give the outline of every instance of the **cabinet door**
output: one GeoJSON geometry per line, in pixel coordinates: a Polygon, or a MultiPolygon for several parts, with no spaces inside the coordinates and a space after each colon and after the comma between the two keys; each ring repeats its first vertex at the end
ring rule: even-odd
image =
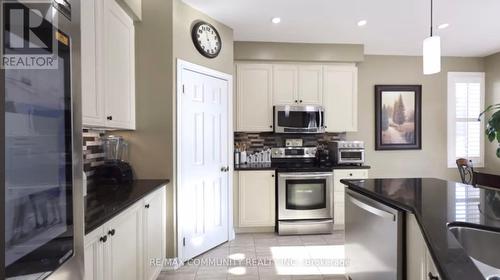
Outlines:
{"type": "Polygon", "coordinates": [[[143,234],[144,238],[144,276],[144,280],[155,280],[161,272],[161,265],[153,265],[153,261],[161,261],[164,259],[166,250],[166,242],[165,244],[166,237],[165,218],[166,209],[165,202],[166,196],[164,187],[144,199],[144,226],[143,224],[144,232],[143,234]]]}
{"type": "Polygon", "coordinates": [[[426,278],[423,279],[427,279],[430,280],[437,279],[442,279],[439,274],[435,264],[429,251],[427,249],[426,252],[426,278]]]}
{"type": "Polygon", "coordinates": [[[104,242],[108,242],[107,241],[107,236],[105,241],[101,238],[105,236],[104,232],[102,228],[99,228],[85,236],[84,258],[85,276],[85,280],[104,280],[104,269],[103,265],[104,260],[103,249],[104,242]]]}
{"type": "Polygon", "coordinates": [[[107,228],[108,240],[105,247],[105,259],[107,260],[105,268],[105,279],[114,280],[131,280],[142,279],[143,275],[142,270],[143,262],[142,245],[142,213],[142,205],[135,205],[130,208],[115,218],[110,221],[107,228]]]}
{"type": "Polygon", "coordinates": [[[334,65],[329,66],[325,66],[323,73],[323,105],[325,108],[325,123],[327,132],[336,132],[357,131],[357,116],[358,112],[357,95],[357,68],[353,65],[334,65]]]}
{"type": "Polygon", "coordinates": [[[81,40],[82,46],[81,51],[82,81],[82,106],[83,126],[97,126],[102,127],[105,125],[104,106],[104,98],[102,90],[99,90],[97,84],[97,46],[96,35],[101,31],[96,29],[96,0],[87,0],[81,2],[81,40]]]}
{"type": "Polygon", "coordinates": [[[272,104],[272,65],[268,64],[237,64],[237,131],[256,132],[273,131],[272,104]]]}
{"type": "Polygon", "coordinates": [[[345,225],[345,185],[339,181],[343,179],[364,179],[368,178],[368,170],[352,169],[344,169],[340,170],[334,170],[334,190],[333,194],[334,208],[334,225],[335,229],[343,229],[345,225]]]}
{"type": "Polygon", "coordinates": [[[298,66],[293,65],[282,64],[284,65],[273,65],[273,105],[283,105],[287,104],[289,105],[298,103],[298,66]]]}
{"type": "Polygon", "coordinates": [[[103,7],[103,27],[104,32],[103,41],[104,76],[103,83],[103,88],[105,96],[105,108],[106,126],[112,128],[131,129],[135,129],[135,49],[134,28],[133,21],[121,7],[114,1],[105,0],[103,7]]]}
{"type": "Polygon", "coordinates": [[[300,104],[315,105],[322,105],[323,85],[323,67],[320,65],[299,65],[298,82],[298,98],[300,104]]]}
{"type": "Polygon", "coordinates": [[[239,174],[239,227],[275,226],[275,171],[241,171],[239,174]]]}

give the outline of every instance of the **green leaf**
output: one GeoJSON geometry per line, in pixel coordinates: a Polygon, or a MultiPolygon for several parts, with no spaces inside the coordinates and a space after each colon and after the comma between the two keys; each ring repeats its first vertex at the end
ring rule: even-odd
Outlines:
{"type": "Polygon", "coordinates": [[[498,147],[496,151],[496,155],[499,159],[500,157],[500,147],[498,147]]]}

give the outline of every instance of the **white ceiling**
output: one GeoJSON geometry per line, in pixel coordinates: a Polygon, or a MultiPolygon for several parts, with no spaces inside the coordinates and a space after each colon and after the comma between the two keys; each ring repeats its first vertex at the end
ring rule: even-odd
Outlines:
{"type": "MultiPolygon", "coordinates": [[[[422,0],[183,0],[188,4],[234,29],[236,41],[302,42],[311,43],[356,43],[365,45],[365,53],[370,54],[405,55],[420,55],[422,50],[422,40],[429,35],[430,17],[430,1],[422,0]],[[357,26],[357,22],[363,19],[367,20],[368,24],[361,28],[357,26]],[[271,24],[272,17],[281,17],[282,21],[278,24],[271,24]]],[[[435,29],[435,33],[442,37],[443,56],[485,56],[500,51],[500,0],[434,0],[434,17],[436,26],[442,23],[450,23],[447,29],[439,30],[435,29]]]]}

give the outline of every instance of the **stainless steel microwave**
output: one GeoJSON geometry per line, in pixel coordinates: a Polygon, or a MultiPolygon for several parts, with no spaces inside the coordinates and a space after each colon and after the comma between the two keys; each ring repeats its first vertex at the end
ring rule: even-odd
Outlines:
{"type": "Polygon", "coordinates": [[[320,133],[325,133],[324,115],[325,113],[323,106],[311,105],[280,105],[274,107],[274,133],[307,133],[309,134],[320,133]]]}

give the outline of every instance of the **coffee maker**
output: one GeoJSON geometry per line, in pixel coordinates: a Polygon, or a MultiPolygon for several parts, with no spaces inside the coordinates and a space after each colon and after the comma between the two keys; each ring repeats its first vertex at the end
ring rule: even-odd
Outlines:
{"type": "Polygon", "coordinates": [[[105,156],[105,161],[103,165],[96,168],[96,179],[102,184],[111,184],[111,185],[132,183],[133,179],[133,173],[131,165],[126,161],[128,157],[128,143],[120,136],[109,135],[102,138],[103,147],[105,156]]]}

